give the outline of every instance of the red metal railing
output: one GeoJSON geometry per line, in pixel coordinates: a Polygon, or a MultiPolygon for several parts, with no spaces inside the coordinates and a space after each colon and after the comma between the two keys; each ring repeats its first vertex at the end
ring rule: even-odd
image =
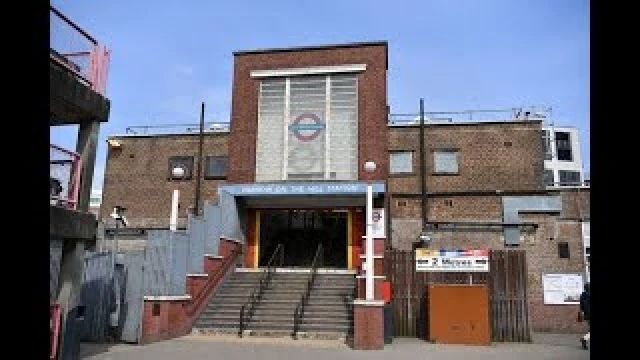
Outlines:
{"type": "Polygon", "coordinates": [[[59,345],[59,341],[61,322],[61,308],[59,304],[51,304],[50,307],[50,360],[54,360],[57,359],[59,345]]]}
{"type": "Polygon", "coordinates": [[[97,42],[97,40],[55,8],[50,5],[50,60],[65,68],[97,93],[104,95],[106,88],[110,55],[110,51],[105,47],[97,42]]]}
{"type": "Polygon", "coordinates": [[[63,148],[54,144],[50,144],[50,201],[51,205],[60,205],[72,209],[76,209],[78,200],[80,186],[82,163],[80,154],[63,148]]]}

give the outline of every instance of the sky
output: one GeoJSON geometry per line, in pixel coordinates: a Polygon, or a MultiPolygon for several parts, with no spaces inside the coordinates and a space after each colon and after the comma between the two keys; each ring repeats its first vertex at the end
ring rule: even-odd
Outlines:
{"type": "MultiPolygon", "coordinates": [[[[589,1],[583,0],[431,0],[415,1],[345,0],[195,1],[52,0],[52,4],[111,50],[111,56],[106,94],[112,103],[109,121],[101,125],[93,189],[101,189],[104,175],[107,136],[122,134],[129,125],[199,124],[201,101],[206,103],[205,122],[230,121],[233,51],[277,47],[301,46],[383,40],[388,41],[389,62],[388,79],[388,100],[392,113],[418,113],[420,98],[424,98],[426,111],[452,111],[472,109],[496,109],[535,105],[551,106],[554,125],[579,127],[582,155],[585,172],[590,168],[589,53],[589,1]]],[[[75,150],[77,126],[51,127],[51,142],[75,150]]]]}

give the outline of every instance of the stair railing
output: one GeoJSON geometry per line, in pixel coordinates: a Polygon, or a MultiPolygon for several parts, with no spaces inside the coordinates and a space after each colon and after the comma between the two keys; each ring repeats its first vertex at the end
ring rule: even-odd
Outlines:
{"type": "Polygon", "coordinates": [[[259,280],[246,301],[241,308],[239,318],[239,330],[238,334],[241,338],[245,329],[253,314],[255,306],[262,298],[265,289],[269,286],[277,265],[282,267],[284,259],[284,248],[282,244],[278,244],[275,250],[267,262],[266,269],[261,275],[259,280]]]}
{"type": "Polygon", "coordinates": [[[300,323],[304,314],[305,307],[307,303],[316,278],[317,269],[319,265],[323,264],[323,253],[324,253],[322,244],[319,244],[314,257],[304,293],[303,293],[294,313],[293,330],[292,335],[294,339],[298,339],[298,334],[300,323]]]}

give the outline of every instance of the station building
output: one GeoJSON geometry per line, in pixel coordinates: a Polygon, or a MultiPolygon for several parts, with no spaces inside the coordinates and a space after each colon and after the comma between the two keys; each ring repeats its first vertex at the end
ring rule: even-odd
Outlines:
{"type": "Polygon", "coordinates": [[[527,250],[530,321],[534,330],[580,331],[580,324],[575,324],[576,306],[544,304],[542,282],[545,273],[582,273],[586,272],[585,228],[589,222],[589,187],[580,182],[569,186],[555,187],[545,181],[544,117],[507,114],[503,118],[465,121],[426,119],[424,127],[424,152],[420,148],[420,124],[415,117],[404,121],[391,119],[387,97],[388,47],[386,41],[234,52],[231,123],[207,125],[202,136],[202,169],[198,169],[201,136],[198,129],[176,131],[153,127],[131,127],[127,134],[110,136],[100,215],[109,228],[109,214],[115,205],[127,208],[129,237],[142,236],[149,229],[169,228],[173,190],[180,190],[178,227],[186,228],[188,215],[206,204],[232,201],[238,218],[234,234],[243,244],[245,268],[263,267],[278,243],[284,245],[285,267],[309,267],[318,244],[323,243],[325,267],[361,271],[367,185],[373,186],[373,205],[387,249],[412,250],[422,231],[428,229],[435,248],[519,248],[527,250]],[[364,167],[367,162],[376,163],[373,172],[364,167]]]}

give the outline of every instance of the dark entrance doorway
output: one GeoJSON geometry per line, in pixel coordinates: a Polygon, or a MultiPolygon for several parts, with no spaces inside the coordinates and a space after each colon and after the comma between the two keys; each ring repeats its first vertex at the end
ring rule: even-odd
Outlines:
{"type": "Polygon", "coordinates": [[[318,244],[322,243],[324,250],[324,262],[321,267],[347,268],[347,212],[336,210],[315,210],[262,210],[260,222],[259,266],[265,266],[278,243],[282,243],[284,247],[284,265],[290,267],[310,267],[318,244]]]}

